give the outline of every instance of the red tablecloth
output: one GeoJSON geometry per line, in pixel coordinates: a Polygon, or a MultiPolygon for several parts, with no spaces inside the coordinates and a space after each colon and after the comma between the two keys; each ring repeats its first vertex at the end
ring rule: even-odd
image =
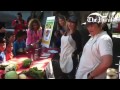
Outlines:
{"type": "MultiPolygon", "coordinates": [[[[38,60],[32,62],[32,63],[30,67],[31,68],[34,67],[36,67],[41,70],[45,70],[49,62],[51,61],[55,54],[48,53],[51,55],[48,57],[41,57],[41,54],[40,56],[38,60]]],[[[31,58],[31,54],[35,53],[34,52],[33,50],[29,51],[28,52],[28,53],[24,55],[20,55],[15,57],[11,60],[8,61],[10,62],[17,63],[19,69],[17,71],[18,74],[25,70],[26,70],[30,69],[28,68],[22,68],[22,62],[26,59],[31,58]]],[[[58,49],[56,48],[46,48],[40,52],[42,53],[40,54],[47,53],[48,51],[49,50],[57,50],[58,52],[58,49]]],[[[4,70],[0,70],[0,77],[4,72],[4,70]]]]}

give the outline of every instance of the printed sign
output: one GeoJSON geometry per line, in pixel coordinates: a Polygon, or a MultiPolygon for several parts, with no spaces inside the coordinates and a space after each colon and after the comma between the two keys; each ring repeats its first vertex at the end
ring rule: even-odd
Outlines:
{"type": "Polygon", "coordinates": [[[42,46],[49,48],[52,34],[55,20],[55,16],[51,16],[53,17],[47,17],[47,18],[44,31],[42,42],[42,46]]]}

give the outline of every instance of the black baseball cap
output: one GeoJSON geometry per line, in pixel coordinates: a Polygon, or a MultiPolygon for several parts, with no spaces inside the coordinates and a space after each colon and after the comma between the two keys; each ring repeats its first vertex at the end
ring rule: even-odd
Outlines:
{"type": "Polygon", "coordinates": [[[76,16],[71,16],[68,18],[68,22],[78,23],[77,22],[78,20],[76,16]]]}

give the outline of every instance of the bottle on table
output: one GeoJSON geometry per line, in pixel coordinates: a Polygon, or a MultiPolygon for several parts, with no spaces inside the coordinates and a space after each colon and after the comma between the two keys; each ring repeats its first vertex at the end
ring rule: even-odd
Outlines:
{"type": "Polygon", "coordinates": [[[39,51],[38,53],[39,49],[35,49],[34,58],[34,60],[37,60],[39,57],[39,51]]]}

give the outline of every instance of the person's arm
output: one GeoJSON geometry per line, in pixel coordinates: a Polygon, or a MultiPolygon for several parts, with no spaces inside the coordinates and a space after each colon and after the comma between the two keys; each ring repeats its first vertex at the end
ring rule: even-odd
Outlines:
{"type": "Polygon", "coordinates": [[[91,79],[98,76],[103,73],[111,66],[112,62],[112,57],[113,51],[112,53],[113,44],[111,39],[107,37],[104,38],[103,37],[99,43],[99,50],[101,58],[101,63],[92,71],[88,77],[88,79],[91,79]]]}
{"type": "Polygon", "coordinates": [[[15,27],[19,24],[16,22],[18,20],[14,20],[12,23],[12,27],[15,28],[17,28],[15,27]]]}
{"type": "Polygon", "coordinates": [[[27,36],[26,45],[31,45],[32,44],[31,39],[32,41],[32,37],[30,29],[28,29],[27,32],[27,36]]]}
{"type": "Polygon", "coordinates": [[[104,72],[111,66],[112,62],[112,55],[104,55],[106,56],[102,56],[102,58],[100,59],[102,59],[101,63],[97,66],[95,70],[92,71],[88,77],[88,79],[92,79],[97,76],[103,73],[104,72]]]}

